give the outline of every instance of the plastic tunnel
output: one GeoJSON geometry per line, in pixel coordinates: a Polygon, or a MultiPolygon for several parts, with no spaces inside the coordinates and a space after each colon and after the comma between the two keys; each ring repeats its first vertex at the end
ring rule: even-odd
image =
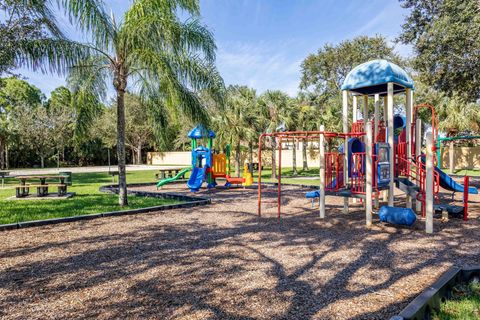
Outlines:
{"type": "MultiPolygon", "coordinates": [[[[363,142],[360,139],[356,138],[350,138],[348,141],[348,170],[349,178],[352,171],[353,161],[352,153],[361,153],[365,152],[365,146],[363,142]]],[[[342,153],[344,152],[344,144],[342,144],[338,149],[339,152],[342,153]]]]}

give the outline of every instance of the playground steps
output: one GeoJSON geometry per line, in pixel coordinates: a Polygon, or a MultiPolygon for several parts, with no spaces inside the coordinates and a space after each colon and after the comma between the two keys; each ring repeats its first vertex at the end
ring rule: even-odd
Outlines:
{"type": "MultiPolygon", "coordinates": [[[[335,196],[339,197],[356,198],[365,199],[365,194],[355,193],[351,193],[353,192],[349,189],[340,189],[336,191],[325,190],[325,195],[328,196],[335,196]]],[[[306,193],[306,198],[312,199],[317,198],[321,195],[320,194],[318,190],[314,190],[316,191],[311,191],[306,193]]]]}
{"type": "Polygon", "coordinates": [[[416,197],[420,190],[419,186],[418,186],[407,178],[402,177],[398,177],[396,178],[395,179],[395,184],[397,188],[401,190],[406,194],[412,197],[416,197]]]}
{"type": "MultiPolygon", "coordinates": [[[[420,190],[418,186],[407,178],[401,177],[397,177],[399,178],[395,178],[395,183],[397,188],[398,188],[404,192],[408,195],[412,197],[416,197],[416,196],[420,190]]],[[[445,204],[434,204],[434,212],[438,214],[442,214],[444,212],[454,216],[458,215],[462,215],[464,211],[464,207],[455,205],[445,204]]]]}
{"type": "MultiPolygon", "coordinates": [[[[357,193],[353,192],[349,189],[343,188],[345,189],[340,189],[336,191],[330,190],[326,190],[325,193],[326,196],[330,196],[343,197],[350,198],[365,199],[366,195],[363,193],[357,193]]],[[[321,195],[320,194],[318,190],[314,190],[306,193],[306,198],[311,199],[317,198],[321,195]]],[[[378,188],[379,192],[381,190],[387,190],[389,186],[386,186],[378,188]]],[[[375,197],[376,193],[374,191],[373,197],[375,197]]]]}
{"type": "Polygon", "coordinates": [[[465,207],[461,206],[446,204],[434,204],[434,212],[440,214],[444,213],[442,212],[446,212],[450,215],[456,216],[461,215],[463,215],[464,209],[464,208],[465,207]]]}

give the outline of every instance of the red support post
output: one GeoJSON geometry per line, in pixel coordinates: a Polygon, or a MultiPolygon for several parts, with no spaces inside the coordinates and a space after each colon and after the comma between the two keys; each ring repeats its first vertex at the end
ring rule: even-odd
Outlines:
{"type": "Polygon", "coordinates": [[[468,202],[469,180],[469,176],[464,176],[464,197],[463,195],[464,207],[463,220],[466,221],[468,220],[468,202]]]}
{"type": "Polygon", "coordinates": [[[278,214],[277,212],[278,220],[280,220],[281,212],[281,172],[282,166],[281,162],[282,158],[282,140],[283,139],[279,138],[279,161],[278,179],[278,186],[277,192],[278,192],[277,196],[278,214]]]}
{"type": "Polygon", "coordinates": [[[260,218],[261,214],[261,192],[262,192],[261,188],[261,184],[262,164],[262,157],[261,153],[262,145],[262,140],[264,136],[262,133],[259,138],[258,157],[259,162],[258,173],[258,215],[260,218]]]}

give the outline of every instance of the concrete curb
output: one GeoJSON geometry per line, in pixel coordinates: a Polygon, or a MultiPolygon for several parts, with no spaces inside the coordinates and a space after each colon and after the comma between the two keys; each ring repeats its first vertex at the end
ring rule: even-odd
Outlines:
{"type": "MultiPolygon", "coordinates": [[[[54,224],[65,223],[83,220],[88,220],[105,217],[137,214],[157,211],[161,211],[182,208],[188,208],[203,205],[211,204],[211,199],[207,198],[186,196],[186,195],[171,193],[162,193],[128,190],[128,194],[146,197],[151,197],[184,201],[183,203],[170,205],[164,205],[142,208],[127,210],[106,212],[102,213],[75,216],[60,218],[54,218],[50,219],[29,221],[0,225],[0,231],[41,226],[54,224]]],[[[102,186],[99,190],[106,193],[118,193],[118,185],[108,185],[106,186],[102,186]]],[[[129,184],[128,187],[151,186],[153,183],[140,183],[138,184],[129,184]]]]}
{"type": "Polygon", "coordinates": [[[431,319],[432,311],[439,310],[441,302],[447,299],[450,299],[452,295],[452,289],[456,284],[470,281],[474,278],[480,277],[480,266],[461,268],[453,266],[449,269],[431,286],[426,289],[404,308],[400,314],[394,316],[389,320],[416,320],[431,319]]]}

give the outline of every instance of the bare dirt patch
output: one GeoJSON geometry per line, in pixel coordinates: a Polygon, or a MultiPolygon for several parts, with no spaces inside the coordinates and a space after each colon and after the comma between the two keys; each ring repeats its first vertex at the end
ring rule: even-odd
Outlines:
{"type": "MultiPolygon", "coordinates": [[[[212,197],[212,205],[131,216],[116,217],[4,232],[0,233],[0,318],[9,319],[84,318],[233,319],[384,319],[395,314],[451,265],[471,265],[480,263],[479,196],[471,197],[471,218],[467,223],[453,218],[447,224],[435,219],[435,235],[425,235],[423,221],[418,221],[412,229],[393,227],[376,222],[372,229],[366,229],[361,204],[352,205],[349,215],[341,214],[343,199],[327,198],[327,219],[319,220],[317,207],[312,208],[304,196],[306,190],[299,187],[283,187],[284,215],[280,223],[276,218],[276,207],[266,203],[263,218],[256,217],[256,189],[242,189],[202,191],[201,196],[208,194],[212,197]]],[[[185,184],[167,185],[161,192],[188,193],[185,184]]],[[[264,195],[274,201],[276,190],[270,189],[264,195]]]]}

